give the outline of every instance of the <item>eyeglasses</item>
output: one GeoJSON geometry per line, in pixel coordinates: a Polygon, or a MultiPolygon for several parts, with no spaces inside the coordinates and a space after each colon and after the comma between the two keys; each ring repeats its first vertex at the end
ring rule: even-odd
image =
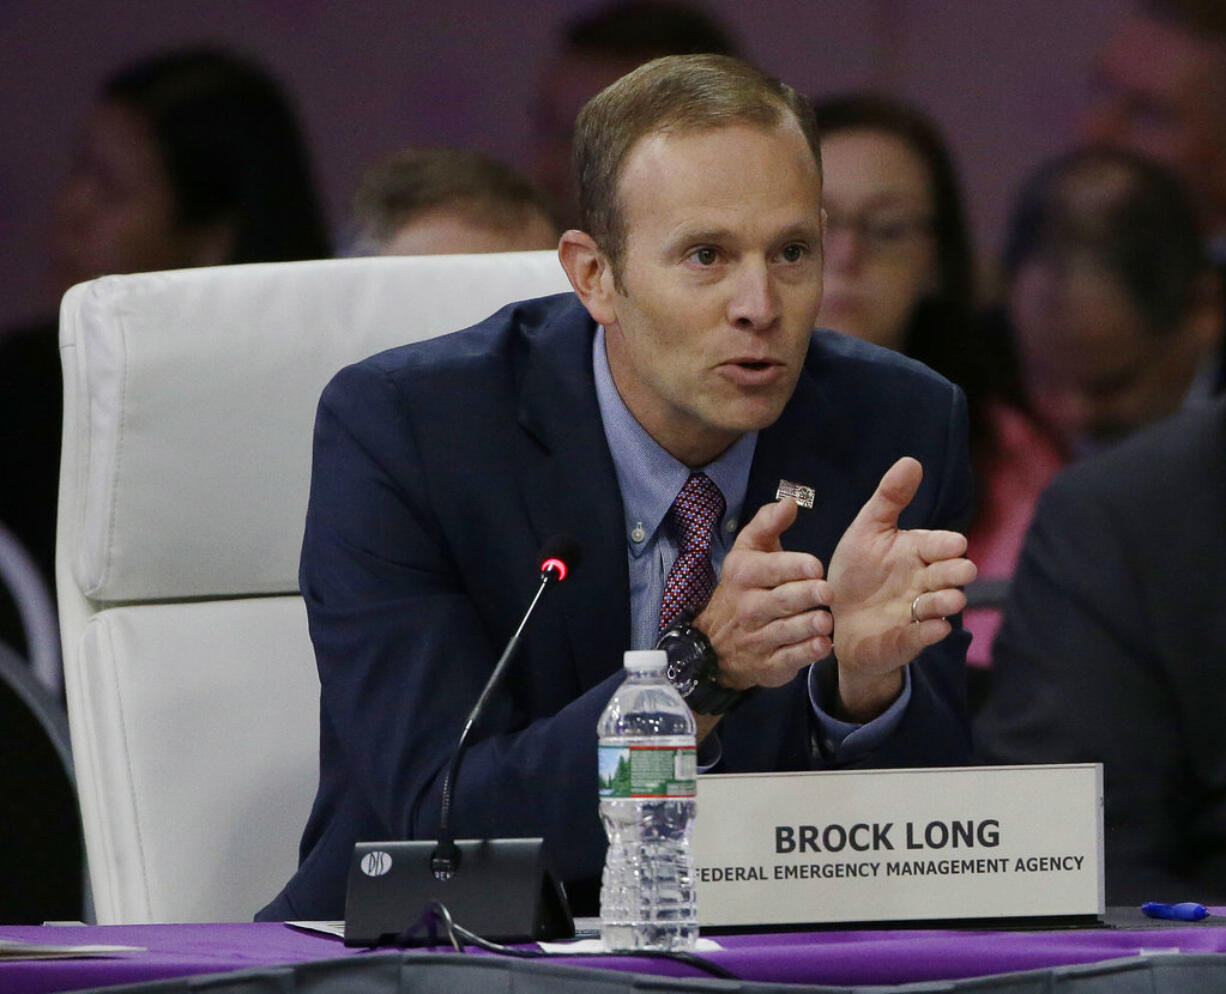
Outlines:
{"type": "Polygon", "coordinates": [[[843,214],[827,206],[827,236],[843,231],[853,233],[861,245],[871,252],[883,254],[900,250],[919,237],[931,234],[933,221],[931,216],[923,214],[908,214],[888,212],[877,212],[858,214],[843,214]]]}

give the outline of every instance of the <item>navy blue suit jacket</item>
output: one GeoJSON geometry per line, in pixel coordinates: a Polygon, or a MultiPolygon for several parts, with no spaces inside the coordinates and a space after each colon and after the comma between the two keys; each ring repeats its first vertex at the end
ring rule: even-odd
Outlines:
{"type": "MultiPolygon", "coordinates": [[[[594,323],[573,294],[516,303],[467,331],[390,350],[341,371],[323,392],[317,419],[312,480],[300,574],[322,684],[320,786],[301,844],[299,870],[261,919],[341,917],[348,860],[355,840],[435,838],[443,776],[465,718],[538,585],[537,553],[545,538],[561,533],[580,540],[583,565],[543,600],[491,713],[477,732],[455,791],[451,824],[458,838],[541,836],[572,895],[600,874],[605,844],[596,804],[596,723],[621,674],[622,655],[630,640],[627,552],[621,500],[596,401],[591,358],[594,323]]],[[[742,519],[773,498],[780,478],[815,486],[818,500],[783,537],[784,547],[808,551],[827,563],[840,536],[890,465],[905,453],[921,460],[925,482],[902,520],[905,527],[964,527],[972,501],[964,399],[956,388],[915,362],[831,332],[816,332],[796,390],[777,423],[759,433],[742,519]]],[[[863,765],[896,766],[964,763],[971,753],[963,690],[966,635],[960,630],[912,664],[912,699],[899,728],[863,765]]],[[[718,772],[790,770],[827,766],[815,744],[803,673],[787,686],[763,691],[718,726],[724,754],[718,772]]]]}
{"type": "Polygon", "coordinates": [[[990,696],[975,722],[982,759],[996,763],[1103,763],[1106,896],[1108,905],[1138,904],[1145,900],[1226,902],[1226,748],[1221,731],[1226,704],[1226,484],[1226,397],[1186,411],[1066,469],[1043,493],[1024,544],[993,653],[990,696]]]}

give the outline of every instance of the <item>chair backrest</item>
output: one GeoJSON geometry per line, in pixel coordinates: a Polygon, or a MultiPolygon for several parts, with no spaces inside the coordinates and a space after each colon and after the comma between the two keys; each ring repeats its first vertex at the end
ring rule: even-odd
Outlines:
{"type": "Polygon", "coordinates": [[[382,349],[465,327],[513,300],[569,289],[553,252],[498,255],[356,259],[227,267],[102,278],[70,289],[61,306],[60,347],[65,379],[64,434],[57,532],[57,583],[69,719],[92,889],[99,923],[246,920],[278,891],[296,866],[296,848],[317,781],[318,683],[297,582],[297,563],[308,489],[313,413],[323,385],[341,366],[382,349]]]}

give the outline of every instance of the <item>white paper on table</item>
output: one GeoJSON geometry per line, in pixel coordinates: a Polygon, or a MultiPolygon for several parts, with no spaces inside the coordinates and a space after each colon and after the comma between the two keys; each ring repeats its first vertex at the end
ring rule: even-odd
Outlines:
{"type": "MultiPolygon", "coordinates": [[[[601,954],[607,952],[600,938],[596,937],[560,942],[541,942],[537,943],[543,951],[550,953],[590,954],[601,954]]],[[[286,921],[286,926],[343,939],[345,926],[344,921],[286,921]]],[[[714,940],[706,938],[698,938],[694,952],[707,952],[718,951],[723,948],[714,940]]]]}
{"type": "Polygon", "coordinates": [[[345,921],[288,921],[283,924],[289,927],[343,939],[345,930],[345,921]]]}
{"type": "Polygon", "coordinates": [[[67,945],[27,942],[19,940],[0,939],[0,959],[8,960],[21,959],[45,959],[84,958],[118,956],[129,953],[146,951],[145,947],[120,945],[67,945]]]}
{"type": "MultiPolygon", "coordinates": [[[[599,955],[608,952],[600,938],[583,939],[566,942],[539,942],[538,944],[542,950],[552,953],[586,954],[599,955]]],[[[720,951],[723,947],[713,940],[708,938],[698,938],[693,952],[709,952],[720,951]]]]}

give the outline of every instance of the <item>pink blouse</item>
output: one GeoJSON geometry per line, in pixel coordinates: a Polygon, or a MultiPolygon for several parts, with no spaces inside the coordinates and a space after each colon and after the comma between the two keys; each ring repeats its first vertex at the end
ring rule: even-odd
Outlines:
{"type": "MultiPolygon", "coordinates": [[[[1012,576],[1038,496],[1065,462],[1059,449],[1050,437],[1030,416],[1007,404],[994,400],[987,409],[997,443],[990,456],[975,468],[980,495],[977,517],[968,534],[968,556],[977,564],[979,579],[1002,579],[1012,576]]],[[[1001,621],[1001,612],[993,607],[967,610],[963,623],[974,639],[968,651],[968,665],[981,667],[990,666],[991,645],[1001,621]]]]}

